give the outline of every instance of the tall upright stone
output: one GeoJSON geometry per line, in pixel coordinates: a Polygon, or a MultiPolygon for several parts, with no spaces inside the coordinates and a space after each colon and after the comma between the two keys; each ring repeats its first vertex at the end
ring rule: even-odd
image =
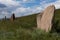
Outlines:
{"type": "Polygon", "coordinates": [[[37,16],[37,26],[39,29],[40,26],[42,15],[44,13],[39,13],[37,16]]]}
{"type": "MultiPolygon", "coordinates": [[[[55,6],[53,5],[49,6],[44,10],[42,17],[40,17],[41,19],[40,18],[40,23],[39,24],[41,24],[36,26],[41,29],[46,31],[47,32],[51,30],[53,17],[54,16],[55,6]]],[[[38,19],[39,20],[38,18],[37,22],[38,24],[38,19]]]]}
{"type": "Polygon", "coordinates": [[[12,21],[16,20],[15,19],[15,14],[13,13],[10,19],[12,21]]]}
{"type": "Polygon", "coordinates": [[[5,21],[7,19],[5,15],[5,21]]]}

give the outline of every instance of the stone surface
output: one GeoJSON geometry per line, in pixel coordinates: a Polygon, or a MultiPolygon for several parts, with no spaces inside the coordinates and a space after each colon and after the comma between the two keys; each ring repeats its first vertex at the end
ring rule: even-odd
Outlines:
{"type": "Polygon", "coordinates": [[[15,14],[13,13],[10,19],[12,21],[16,20],[15,19],[15,14]]]}
{"type": "Polygon", "coordinates": [[[37,27],[40,27],[41,19],[42,17],[42,13],[39,13],[37,16],[37,27]]]}
{"type": "Polygon", "coordinates": [[[46,31],[47,33],[50,29],[51,30],[53,17],[54,16],[55,6],[53,5],[51,5],[47,7],[44,11],[42,16],[41,18],[38,14],[37,19],[37,25],[38,23],[37,27],[41,29],[46,31]]]}

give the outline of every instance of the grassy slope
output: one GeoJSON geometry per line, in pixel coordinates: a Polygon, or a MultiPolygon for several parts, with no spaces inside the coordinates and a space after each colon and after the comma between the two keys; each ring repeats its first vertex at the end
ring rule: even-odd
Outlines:
{"type": "Polygon", "coordinates": [[[29,28],[36,27],[36,14],[34,15],[26,16],[19,18],[15,19],[19,22],[21,23],[19,23],[22,27],[26,28],[29,28]]]}
{"type": "MultiPolygon", "coordinates": [[[[53,35],[53,34],[46,34],[43,32],[43,34],[40,34],[40,31],[32,30],[33,27],[36,27],[36,14],[35,15],[25,16],[25,17],[16,18],[16,20],[14,22],[12,22],[8,20],[2,20],[2,21],[0,21],[0,40],[37,40],[37,39],[40,40],[41,39],[41,40],[55,40],[55,39],[60,39],[60,36],[58,34],[55,35],[55,34],[53,35]],[[59,36],[57,37],[57,35],[59,36]],[[44,34],[45,34],[45,35],[44,34]],[[48,37],[48,38],[47,37],[48,37]],[[59,37],[59,38],[58,38],[59,37]]],[[[59,25],[60,25],[60,10],[57,10],[55,11],[55,19],[54,19],[56,21],[59,20],[59,25]]]]}
{"type": "Polygon", "coordinates": [[[56,29],[54,31],[60,32],[60,9],[56,10],[55,11],[54,22],[54,26],[52,26],[56,29]]]}
{"type": "Polygon", "coordinates": [[[60,9],[56,10],[55,11],[55,21],[58,20],[60,21],[60,9]]]}

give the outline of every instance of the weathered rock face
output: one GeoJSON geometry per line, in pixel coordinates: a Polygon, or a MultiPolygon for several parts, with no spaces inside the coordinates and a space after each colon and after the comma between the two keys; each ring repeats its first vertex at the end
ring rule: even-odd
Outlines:
{"type": "Polygon", "coordinates": [[[37,26],[39,29],[40,26],[42,15],[44,13],[39,13],[37,16],[37,26]]]}
{"type": "Polygon", "coordinates": [[[16,20],[15,19],[15,14],[12,14],[11,18],[9,19],[12,21],[16,20]]]}
{"type": "Polygon", "coordinates": [[[50,29],[51,30],[53,17],[54,16],[55,6],[54,5],[48,6],[45,10],[41,18],[40,15],[39,17],[37,16],[38,17],[37,20],[37,25],[38,23],[37,27],[41,29],[46,31],[47,33],[50,29]],[[38,18],[40,17],[41,19],[38,18]],[[39,23],[38,21],[39,20],[39,23]]]}

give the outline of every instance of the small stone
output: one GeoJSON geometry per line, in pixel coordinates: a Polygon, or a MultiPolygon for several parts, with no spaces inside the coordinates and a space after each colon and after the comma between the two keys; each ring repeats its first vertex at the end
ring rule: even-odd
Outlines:
{"type": "Polygon", "coordinates": [[[12,20],[10,21],[14,21],[15,19],[15,14],[13,13],[10,19],[12,20]]]}

